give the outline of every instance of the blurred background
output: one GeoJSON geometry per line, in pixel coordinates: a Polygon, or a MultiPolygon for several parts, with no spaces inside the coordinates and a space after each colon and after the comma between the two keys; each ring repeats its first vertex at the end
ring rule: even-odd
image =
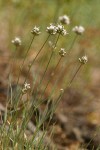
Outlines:
{"type": "MultiPolygon", "coordinates": [[[[68,37],[61,37],[58,43],[58,48],[64,47],[67,51],[72,43],[75,36],[71,31],[73,27],[77,25],[81,25],[85,27],[85,32],[83,36],[78,37],[73,46],[71,50],[70,57],[63,58],[67,61],[66,67],[56,87],[54,98],[59,93],[60,89],[66,87],[66,82],[70,80],[77,68],[78,63],[77,60],[85,53],[88,57],[89,61],[80,71],[78,75],[73,83],[70,88],[66,88],[65,93],[60,103],[54,116],[54,122],[56,121],[55,129],[54,133],[53,142],[57,145],[59,150],[76,149],[82,144],[87,145],[88,149],[92,149],[94,144],[94,150],[99,146],[100,142],[100,132],[97,131],[100,124],[100,0],[40,0],[0,0],[0,103],[5,105],[6,95],[6,91],[8,82],[8,78],[10,62],[11,58],[13,58],[15,53],[15,49],[11,42],[14,37],[20,37],[22,41],[21,47],[17,50],[16,55],[16,62],[13,68],[13,83],[16,87],[15,82],[18,76],[19,71],[19,65],[24,57],[26,51],[32,37],[30,32],[35,25],[40,27],[41,32],[40,36],[36,37],[32,45],[25,64],[20,81],[20,83],[23,83],[23,79],[26,75],[26,71],[29,63],[30,63],[45,40],[47,36],[46,27],[51,23],[57,23],[59,16],[68,15],[71,23],[66,28],[69,33],[68,37]],[[91,139],[93,140],[88,144],[91,139]]],[[[39,79],[43,73],[46,63],[50,56],[49,45],[48,42],[44,49],[33,67],[29,76],[29,81],[32,82],[37,74],[39,79]]],[[[49,76],[57,62],[59,53],[55,52],[44,82],[43,87],[48,80],[49,76]]],[[[50,93],[51,89],[53,88],[54,82],[57,77],[57,75],[52,80],[48,88],[45,93],[44,97],[47,98],[50,93]]],[[[61,62],[55,74],[59,74],[62,67],[62,63],[61,62]]],[[[55,40],[51,37],[50,41],[54,42],[52,41],[55,40]]]]}

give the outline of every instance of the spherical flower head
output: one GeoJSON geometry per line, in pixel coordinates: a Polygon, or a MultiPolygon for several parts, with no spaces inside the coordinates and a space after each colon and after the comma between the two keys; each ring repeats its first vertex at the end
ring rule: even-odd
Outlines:
{"type": "Polygon", "coordinates": [[[33,35],[38,36],[41,32],[40,33],[40,28],[35,26],[31,31],[31,32],[33,35]]]}
{"type": "Polygon", "coordinates": [[[82,26],[76,26],[71,30],[74,32],[79,35],[83,34],[83,33],[85,30],[86,29],[82,26]]]}
{"type": "Polygon", "coordinates": [[[64,57],[66,53],[64,48],[61,48],[59,52],[59,55],[62,57],[64,57]]]}
{"type": "Polygon", "coordinates": [[[79,62],[82,64],[86,64],[88,62],[88,58],[85,54],[85,56],[81,56],[83,57],[79,58],[79,62]]]}
{"type": "Polygon", "coordinates": [[[50,24],[49,28],[48,26],[46,30],[49,34],[54,35],[58,32],[57,31],[56,26],[55,26],[52,24],[50,24]]]}
{"type": "Polygon", "coordinates": [[[61,94],[64,93],[64,89],[60,89],[61,94]]]}
{"type": "Polygon", "coordinates": [[[24,86],[26,89],[30,89],[30,84],[29,84],[25,82],[24,86]]]}
{"type": "Polygon", "coordinates": [[[69,25],[70,24],[70,20],[68,16],[66,15],[61,16],[59,17],[59,21],[63,24],[65,24],[69,25]]]}
{"type": "Polygon", "coordinates": [[[16,39],[12,40],[12,43],[17,47],[21,45],[21,41],[20,38],[16,37],[14,38],[16,39]]]}
{"type": "Polygon", "coordinates": [[[66,30],[65,30],[63,25],[59,24],[58,24],[56,28],[57,29],[57,33],[62,34],[60,35],[65,36],[67,34],[68,34],[66,30]]]}
{"type": "Polygon", "coordinates": [[[30,88],[30,84],[29,84],[25,82],[24,86],[22,90],[23,95],[24,94],[27,93],[27,92],[30,88]]]}

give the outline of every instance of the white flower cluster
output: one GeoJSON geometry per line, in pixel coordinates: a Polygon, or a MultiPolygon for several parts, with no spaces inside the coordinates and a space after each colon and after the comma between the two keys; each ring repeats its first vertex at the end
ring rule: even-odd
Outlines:
{"type": "Polygon", "coordinates": [[[59,55],[62,57],[64,57],[66,53],[64,48],[61,48],[59,52],[59,55]]]}
{"type": "Polygon", "coordinates": [[[55,26],[52,24],[50,24],[49,28],[48,26],[46,31],[50,34],[53,35],[55,35],[57,32],[56,26],[55,26]]]}
{"type": "Polygon", "coordinates": [[[56,26],[52,24],[50,24],[49,28],[48,26],[46,31],[50,34],[53,35],[55,35],[57,33],[58,33],[64,36],[67,34],[68,34],[66,30],[65,30],[63,25],[59,24],[56,26]]]}
{"type": "Polygon", "coordinates": [[[69,25],[70,24],[70,20],[68,16],[66,15],[61,16],[59,17],[59,21],[63,24],[65,24],[69,25]]]}
{"type": "Polygon", "coordinates": [[[40,28],[35,26],[31,31],[31,32],[33,35],[38,36],[41,32],[40,33],[40,28]]]}
{"type": "Polygon", "coordinates": [[[83,57],[79,58],[79,62],[83,64],[86,64],[88,62],[88,58],[85,54],[85,56],[81,56],[83,57]]]}
{"type": "Polygon", "coordinates": [[[21,41],[20,38],[16,37],[14,38],[16,39],[12,40],[12,43],[17,47],[21,45],[21,41]]]}
{"type": "Polygon", "coordinates": [[[76,26],[71,30],[74,32],[79,35],[83,34],[83,33],[85,30],[86,29],[82,26],[76,26]]]}
{"type": "Polygon", "coordinates": [[[29,84],[25,82],[24,87],[22,90],[23,95],[24,94],[27,93],[27,92],[30,88],[30,84],[29,84]]]}
{"type": "Polygon", "coordinates": [[[57,33],[58,33],[64,36],[68,34],[66,30],[65,30],[63,25],[59,24],[58,24],[56,28],[57,29],[57,33]]]}

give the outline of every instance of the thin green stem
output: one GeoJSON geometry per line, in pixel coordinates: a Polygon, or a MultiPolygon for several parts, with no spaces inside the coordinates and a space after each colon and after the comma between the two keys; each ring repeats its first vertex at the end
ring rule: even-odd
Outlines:
{"type": "Polygon", "coordinates": [[[52,52],[47,65],[44,72],[41,80],[39,86],[41,86],[43,80],[47,71],[49,65],[51,61],[51,59],[54,53],[53,49],[52,52]]]}
{"type": "MultiPolygon", "coordinates": [[[[65,57],[69,56],[71,53],[70,53],[73,47],[76,40],[78,36],[76,34],[71,44],[69,50],[68,48],[67,53],[65,57]]],[[[64,63],[63,61],[63,63],[60,73],[60,77],[63,72],[66,66],[67,58],[64,63]]]]}
{"type": "Polygon", "coordinates": [[[76,34],[71,44],[69,49],[67,51],[69,52],[67,54],[69,55],[71,51],[71,50],[73,47],[76,40],[78,36],[77,34],[76,34]]]}
{"type": "Polygon", "coordinates": [[[42,77],[38,86],[38,89],[36,93],[35,91],[35,100],[38,93],[39,89],[40,90],[42,82],[44,78],[47,71],[49,65],[51,61],[51,59],[54,53],[54,51],[52,51],[50,58],[47,65],[42,77]]]}
{"type": "Polygon", "coordinates": [[[44,43],[36,55],[31,64],[29,67],[28,72],[27,70],[27,75],[24,82],[25,83],[27,79],[27,77],[29,73],[32,66],[40,53],[47,42],[50,36],[50,33],[49,35],[44,43]]]}
{"type": "Polygon", "coordinates": [[[70,87],[74,79],[81,68],[83,64],[80,64],[78,68],[70,81],[68,85],[70,87]]]}
{"type": "MultiPolygon", "coordinates": [[[[58,36],[54,46],[50,57],[45,70],[41,79],[38,87],[40,91],[40,89],[41,85],[47,71],[48,67],[50,63],[54,53],[54,49],[56,48],[58,40],[59,40],[60,34],[58,34],[58,36]]],[[[35,99],[38,93],[38,90],[35,95],[35,99]]]]}
{"type": "MultiPolygon", "coordinates": [[[[42,97],[44,94],[48,86],[51,81],[52,78],[51,77],[48,81],[46,86],[43,92],[42,93],[41,97],[40,98],[41,101],[42,97]]],[[[52,73],[54,75],[59,64],[62,59],[62,58],[61,56],[57,64],[54,69],[54,70],[51,74],[52,77],[52,73]]],[[[42,101],[38,104],[40,105],[43,101],[42,101]]],[[[49,98],[48,103],[50,100],[49,98]]],[[[55,89],[54,87],[53,89],[55,89]]],[[[50,95],[52,95],[51,93],[50,95]]],[[[56,81],[57,83],[57,80],[56,81]]],[[[55,88],[55,85],[54,86],[55,88]]],[[[53,90],[52,89],[52,91],[53,91],[53,90]]]]}
{"type": "Polygon", "coordinates": [[[54,70],[51,74],[51,76],[54,75],[62,59],[62,57],[59,58],[61,59],[59,59],[57,64],[54,69],[54,70]]]}
{"type": "MultiPolygon", "coordinates": [[[[84,64],[80,64],[78,68],[70,81],[68,85],[68,87],[70,87],[72,83],[79,71],[83,65],[84,64]]],[[[56,81],[56,85],[55,83],[54,88],[52,91],[55,89],[57,85],[57,83],[59,80],[58,81],[59,77],[56,81]]],[[[63,91],[62,95],[62,97],[64,93],[63,91]]],[[[52,93],[54,92],[50,92],[52,93]]],[[[60,75],[61,75],[61,74],[60,73],[60,75]]],[[[51,95],[51,94],[50,93],[50,95],[51,95]]]]}
{"type": "MultiPolygon", "coordinates": [[[[26,52],[25,56],[21,65],[20,71],[17,79],[16,86],[17,87],[20,79],[20,75],[21,75],[24,64],[27,57],[27,55],[30,50],[32,44],[35,37],[35,34],[32,38],[32,39],[26,52]]],[[[15,96],[14,95],[14,100],[15,100],[17,93],[15,90],[16,94],[14,94],[15,96]]]]}
{"type": "MultiPolygon", "coordinates": [[[[31,68],[35,61],[38,56],[47,42],[50,36],[50,33],[42,46],[36,55],[28,69],[26,77],[23,84],[25,84],[26,81],[31,68]]],[[[19,96],[20,98],[21,93],[22,92],[20,92],[17,98],[17,100],[19,96]]],[[[16,99],[16,95],[14,99],[15,100],[16,99]]]]}
{"type": "Polygon", "coordinates": [[[35,34],[32,39],[26,52],[25,56],[21,65],[20,71],[19,74],[16,85],[18,85],[18,84],[22,70],[26,59],[28,53],[30,49],[32,44],[35,37],[35,34]]]}
{"type": "Polygon", "coordinates": [[[14,66],[17,53],[17,49],[18,47],[16,45],[15,49],[14,56],[11,60],[11,65],[8,77],[9,82],[8,83],[8,88],[7,95],[7,99],[8,105],[10,103],[12,98],[10,96],[9,98],[9,93],[11,92],[9,92],[11,88],[12,90],[12,77],[11,79],[12,75],[11,77],[13,69],[14,66]]]}
{"type": "MultiPolygon", "coordinates": [[[[51,61],[52,57],[54,53],[54,50],[52,50],[52,52],[48,62],[46,68],[44,72],[41,80],[39,85],[41,85],[42,82],[44,78],[47,71],[49,65],[51,61]]],[[[58,35],[55,45],[54,49],[56,47],[59,37],[59,35],[58,35]]]]}
{"type": "Polygon", "coordinates": [[[51,74],[51,76],[47,83],[45,88],[44,91],[43,91],[40,99],[41,99],[47,88],[51,81],[52,77],[52,75],[53,77],[55,73],[57,68],[60,63],[62,59],[62,57],[59,58],[61,59],[59,59],[57,64],[54,69],[54,70],[51,74]]]}

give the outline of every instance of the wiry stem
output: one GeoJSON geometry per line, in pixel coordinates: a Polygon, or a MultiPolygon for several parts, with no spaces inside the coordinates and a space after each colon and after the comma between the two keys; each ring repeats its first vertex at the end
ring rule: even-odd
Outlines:
{"type": "MultiPolygon", "coordinates": [[[[27,72],[27,76],[28,76],[29,73],[31,68],[35,61],[38,56],[47,42],[50,36],[51,35],[49,35],[44,43],[36,55],[31,64],[29,67],[29,68],[27,72]]],[[[25,83],[27,78],[26,76],[26,78],[24,82],[25,83]]]]}
{"type": "Polygon", "coordinates": [[[71,50],[73,47],[76,40],[78,36],[79,35],[75,35],[75,36],[71,44],[69,49],[67,51],[69,52],[67,54],[69,55],[71,51],[71,50]]]}
{"type": "Polygon", "coordinates": [[[57,64],[54,69],[54,70],[51,74],[51,76],[55,74],[56,71],[58,66],[60,63],[62,59],[62,57],[59,58],[61,59],[59,59],[57,64]]]}
{"type": "MultiPolygon", "coordinates": [[[[74,46],[74,44],[78,36],[76,34],[74,38],[74,39],[71,44],[69,50],[68,48],[67,53],[65,57],[69,56],[73,46],[74,46]]],[[[63,63],[60,73],[61,71],[60,76],[61,74],[61,72],[62,74],[66,66],[67,58],[64,63],[63,61],[63,63]]]]}
{"type": "MultiPolygon", "coordinates": [[[[71,44],[70,49],[69,47],[67,55],[69,55],[72,48],[77,38],[77,34],[71,44]]],[[[44,90],[42,93],[41,99],[43,95],[48,87],[50,83],[52,78],[51,77],[48,81],[44,90]]],[[[58,62],[55,68],[54,69],[54,70],[51,75],[51,76],[54,75],[55,72],[60,62],[62,57],[61,57],[58,62]]],[[[61,72],[64,70],[65,65],[64,65],[61,72]]],[[[76,76],[76,75],[75,74],[75,76],[76,76]]],[[[73,80],[74,80],[74,79],[73,78],[73,80]]],[[[71,80],[71,82],[72,82],[72,81],[71,80]]]]}
{"type": "Polygon", "coordinates": [[[51,61],[51,59],[54,53],[53,49],[52,52],[47,65],[42,77],[40,82],[39,87],[41,85],[46,73],[49,65],[51,61]]]}
{"type": "Polygon", "coordinates": [[[57,64],[54,69],[54,70],[51,74],[51,76],[47,83],[45,88],[44,91],[43,91],[40,99],[41,99],[47,88],[51,81],[52,77],[55,73],[57,68],[61,61],[62,57],[59,58],[61,59],[59,59],[57,64]]]}
{"type": "MultiPolygon", "coordinates": [[[[51,61],[51,59],[54,53],[54,50],[52,50],[52,52],[48,62],[45,70],[43,74],[42,78],[40,82],[40,86],[42,82],[47,71],[49,65],[51,61]]],[[[54,49],[56,47],[59,37],[59,34],[55,44],[54,49]]]]}
{"type": "MultiPolygon", "coordinates": [[[[38,56],[47,42],[50,36],[50,34],[49,34],[46,40],[36,55],[28,69],[26,78],[25,79],[23,84],[25,84],[26,81],[31,68],[35,61],[38,56]]],[[[19,98],[21,94],[21,91],[18,96],[19,98]]],[[[15,101],[16,97],[16,95],[14,99],[15,101]]]]}
{"type": "MultiPolygon", "coordinates": [[[[54,49],[56,48],[58,40],[59,40],[60,34],[58,34],[58,36],[53,48],[51,55],[48,62],[45,70],[41,80],[39,85],[39,89],[41,85],[47,71],[49,65],[51,61],[52,57],[54,53],[54,49]]],[[[36,94],[37,96],[37,91],[36,94]]]]}
{"type": "Polygon", "coordinates": [[[15,63],[15,60],[17,52],[17,45],[15,48],[14,56],[11,60],[11,64],[10,71],[8,76],[10,76],[12,72],[13,67],[15,63]]]}
{"type": "MultiPolygon", "coordinates": [[[[26,52],[25,56],[21,65],[20,71],[18,77],[16,84],[16,88],[17,87],[19,82],[21,73],[26,59],[28,53],[30,49],[32,44],[35,37],[35,34],[32,38],[32,39],[26,52]]],[[[15,95],[14,100],[16,96],[17,95],[15,95]]]]}
{"type": "Polygon", "coordinates": [[[80,64],[78,68],[70,81],[68,85],[70,87],[74,79],[81,68],[82,66],[82,64],[80,64]]]}
{"type": "MultiPolygon", "coordinates": [[[[81,69],[81,67],[83,66],[83,64],[80,64],[74,75],[74,74],[67,87],[70,87],[73,81],[73,82],[80,69],[81,69]]],[[[63,91],[63,93],[61,93],[60,97],[62,97],[64,95],[64,91],[63,91]]],[[[57,81],[56,81],[57,84],[57,81]]],[[[55,88],[53,90],[54,90],[55,88]]],[[[58,80],[58,79],[57,80],[58,80]]],[[[64,90],[64,89],[63,90],[64,90]]],[[[52,93],[52,92],[51,93],[52,93]]],[[[50,95],[51,95],[51,94],[50,95]]]]}
{"type": "Polygon", "coordinates": [[[16,85],[17,83],[17,86],[20,78],[20,77],[23,67],[24,64],[28,53],[30,49],[32,44],[35,37],[35,35],[34,35],[31,41],[26,53],[22,63],[21,66],[20,71],[16,85]]]}
{"type": "Polygon", "coordinates": [[[11,85],[12,80],[11,82],[11,76],[14,64],[15,64],[16,55],[17,53],[17,49],[18,47],[16,45],[15,50],[15,51],[13,59],[11,60],[11,64],[10,71],[8,76],[9,82],[7,83],[9,83],[8,87],[8,91],[7,98],[8,104],[10,102],[9,93],[9,88],[10,90],[12,83],[11,85]]]}

